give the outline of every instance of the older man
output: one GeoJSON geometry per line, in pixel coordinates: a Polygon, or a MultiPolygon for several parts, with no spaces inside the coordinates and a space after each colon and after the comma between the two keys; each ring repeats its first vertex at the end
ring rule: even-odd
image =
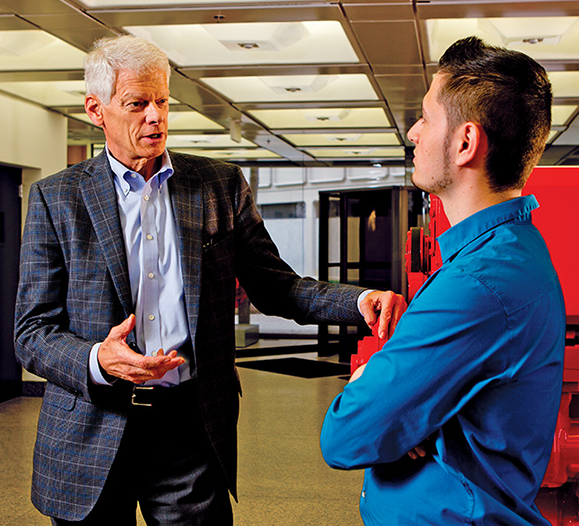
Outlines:
{"type": "Polygon", "coordinates": [[[367,468],[360,507],[366,525],[478,525],[483,526],[548,525],[533,503],[548,464],[561,393],[565,330],[565,312],[560,285],[543,239],[531,222],[531,211],[538,206],[534,196],[521,197],[521,189],[541,156],[550,130],[551,88],[544,68],[524,54],[491,46],[473,37],[454,43],[441,58],[437,75],[424,99],[422,117],[407,134],[415,146],[413,180],[416,186],[440,197],[452,227],[438,239],[444,264],[422,287],[402,317],[392,338],[359,370],[328,410],[320,439],[327,463],[338,468],[367,468]]]}
{"type": "Polygon", "coordinates": [[[86,113],[105,132],[106,148],[103,154],[32,185],[22,249],[15,336],[17,355],[24,367],[47,380],[35,448],[32,502],[56,524],[134,524],[137,502],[148,524],[231,524],[232,516],[228,490],[236,494],[236,430],[239,384],[234,364],[234,302],[237,276],[255,305],[264,312],[292,318],[300,322],[364,322],[374,325],[378,309],[383,334],[394,326],[405,305],[401,296],[373,291],[362,298],[359,288],[332,285],[297,276],[281,259],[256,210],[249,188],[238,167],[204,158],[167,153],[166,149],[170,67],[166,55],[147,41],[127,36],[98,42],[85,60],[86,113]]]}

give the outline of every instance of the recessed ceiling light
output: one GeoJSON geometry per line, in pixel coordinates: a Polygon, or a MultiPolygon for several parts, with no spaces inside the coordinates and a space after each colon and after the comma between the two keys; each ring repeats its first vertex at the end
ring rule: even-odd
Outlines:
{"type": "Polygon", "coordinates": [[[403,148],[362,148],[358,149],[342,148],[329,148],[325,149],[321,148],[309,149],[305,150],[311,155],[317,158],[335,158],[333,159],[347,158],[351,159],[355,158],[376,160],[386,158],[390,159],[399,158],[404,158],[405,152],[403,148]]]}
{"type": "Polygon", "coordinates": [[[494,45],[505,46],[525,53],[537,60],[579,60],[579,17],[562,17],[513,17],[491,18],[431,19],[426,21],[427,34],[430,52],[430,60],[435,63],[447,48],[458,39],[474,35],[484,39],[487,43],[494,45]]]}
{"type": "Polygon", "coordinates": [[[400,142],[396,133],[350,133],[352,134],[336,133],[329,134],[323,133],[296,133],[294,134],[283,134],[283,138],[289,141],[296,146],[335,146],[341,144],[354,144],[358,146],[400,146],[400,142]]]}
{"type": "MultiPolygon", "coordinates": [[[[253,149],[226,149],[202,150],[202,155],[207,157],[223,159],[238,160],[248,160],[271,159],[276,159],[281,157],[278,154],[262,148],[255,148],[253,149]]],[[[199,154],[199,150],[179,148],[170,148],[171,151],[183,153],[194,153],[199,154]]]]}
{"type": "Polygon", "coordinates": [[[390,128],[391,126],[382,108],[376,107],[374,108],[322,108],[293,110],[295,109],[251,110],[247,112],[253,116],[271,129],[291,129],[302,130],[306,129],[367,128],[390,128]]]}
{"type": "Polygon", "coordinates": [[[552,126],[562,126],[566,124],[571,116],[575,113],[577,109],[577,105],[553,105],[552,108],[552,126]]]}
{"type": "Polygon", "coordinates": [[[579,97],[579,71],[553,71],[548,73],[552,85],[554,97],[563,98],[574,98],[579,97]]]}
{"type": "Polygon", "coordinates": [[[240,143],[234,142],[228,134],[182,134],[169,134],[167,141],[167,148],[209,148],[213,149],[218,148],[234,148],[238,149],[240,146],[245,147],[255,147],[255,144],[243,138],[240,143]]]}
{"type": "Polygon", "coordinates": [[[0,31],[0,71],[45,70],[82,70],[85,53],[57,38],[41,30],[21,30],[19,31],[0,31]]]}
{"type": "Polygon", "coordinates": [[[203,82],[229,99],[234,102],[281,102],[304,101],[343,101],[347,100],[366,101],[376,101],[378,97],[366,75],[362,74],[341,74],[337,75],[303,75],[293,76],[279,75],[275,76],[217,77],[206,77],[200,78],[203,82]]]}
{"type": "Polygon", "coordinates": [[[164,50],[172,61],[181,67],[211,65],[288,64],[359,63],[358,58],[340,22],[336,21],[306,21],[302,22],[203,24],[148,26],[127,26],[123,28],[134,35],[150,40],[164,50]]]}
{"type": "Polygon", "coordinates": [[[304,23],[298,22],[290,22],[288,23],[256,23],[234,24],[219,24],[203,25],[204,30],[228,49],[232,51],[251,50],[274,51],[278,52],[286,49],[311,36],[304,23]],[[251,34],[251,39],[247,38],[251,34]]]}

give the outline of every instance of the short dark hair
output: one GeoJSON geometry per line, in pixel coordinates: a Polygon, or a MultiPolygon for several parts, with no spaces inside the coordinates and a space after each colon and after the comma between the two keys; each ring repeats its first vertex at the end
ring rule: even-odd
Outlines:
{"type": "Polygon", "coordinates": [[[523,187],[532,170],[540,160],[550,131],[552,94],[551,86],[545,69],[526,54],[505,48],[490,46],[477,37],[469,37],[458,41],[448,48],[439,61],[439,73],[443,78],[437,100],[445,107],[450,133],[464,122],[471,121],[481,125],[488,139],[488,150],[486,165],[491,189],[498,192],[510,189],[519,189],[523,187]]]}

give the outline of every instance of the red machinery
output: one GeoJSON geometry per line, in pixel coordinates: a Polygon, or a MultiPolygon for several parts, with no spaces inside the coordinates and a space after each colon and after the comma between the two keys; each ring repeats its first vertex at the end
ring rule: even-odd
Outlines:
{"type": "Polygon", "coordinates": [[[579,248],[572,235],[577,222],[576,211],[576,201],[579,189],[579,167],[539,167],[534,170],[523,193],[536,195],[541,207],[533,212],[533,221],[544,237],[562,285],[566,305],[567,327],[562,397],[550,461],[536,502],[543,515],[554,526],[579,525],[579,299],[579,281],[576,276],[579,248]]]}
{"type": "MultiPolygon", "coordinates": [[[[408,232],[405,249],[406,269],[408,280],[408,302],[412,299],[418,290],[431,274],[442,266],[442,260],[440,255],[436,237],[449,228],[450,226],[443,209],[442,202],[435,196],[431,196],[429,228],[431,235],[426,235],[422,227],[414,227],[408,232]]],[[[378,324],[373,327],[372,336],[367,336],[358,342],[358,353],[351,356],[351,375],[359,367],[367,362],[371,356],[382,348],[386,340],[380,339],[377,334],[378,324]]]]}
{"type": "MultiPolygon", "coordinates": [[[[567,328],[562,397],[550,461],[536,502],[544,517],[554,526],[579,526],[579,281],[576,277],[579,248],[571,233],[577,223],[576,211],[576,200],[579,195],[579,167],[536,167],[522,194],[535,194],[541,207],[533,212],[533,221],[544,237],[561,282],[565,298],[567,318],[567,328]]],[[[441,200],[431,195],[429,235],[421,228],[413,228],[407,233],[406,252],[406,269],[408,277],[408,301],[410,301],[427,278],[442,265],[436,238],[450,226],[444,213],[441,200]]],[[[385,342],[375,335],[363,338],[358,344],[358,354],[352,355],[351,368],[352,372],[367,361],[373,353],[381,349],[385,342]]]]}

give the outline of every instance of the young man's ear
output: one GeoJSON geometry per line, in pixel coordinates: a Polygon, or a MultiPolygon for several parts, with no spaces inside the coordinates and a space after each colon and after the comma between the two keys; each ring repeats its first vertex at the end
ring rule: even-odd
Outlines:
{"type": "Polygon", "coordinates": [[[464,166],[479,158],[486,156],[486,135],[480,125],[470,121],[462,124],[458,129],[455,138],[457,146],[456,153],[457,154],[456,161],[457,165],[464,166]]]}
{"type": "Polygon", "coordinates": [[[85,96],[85,111],[91,120],[95,125],[100,127],[103,123],[103,119],[102,104],[100,100],[95,95],[89,94],[85,96]]]}

